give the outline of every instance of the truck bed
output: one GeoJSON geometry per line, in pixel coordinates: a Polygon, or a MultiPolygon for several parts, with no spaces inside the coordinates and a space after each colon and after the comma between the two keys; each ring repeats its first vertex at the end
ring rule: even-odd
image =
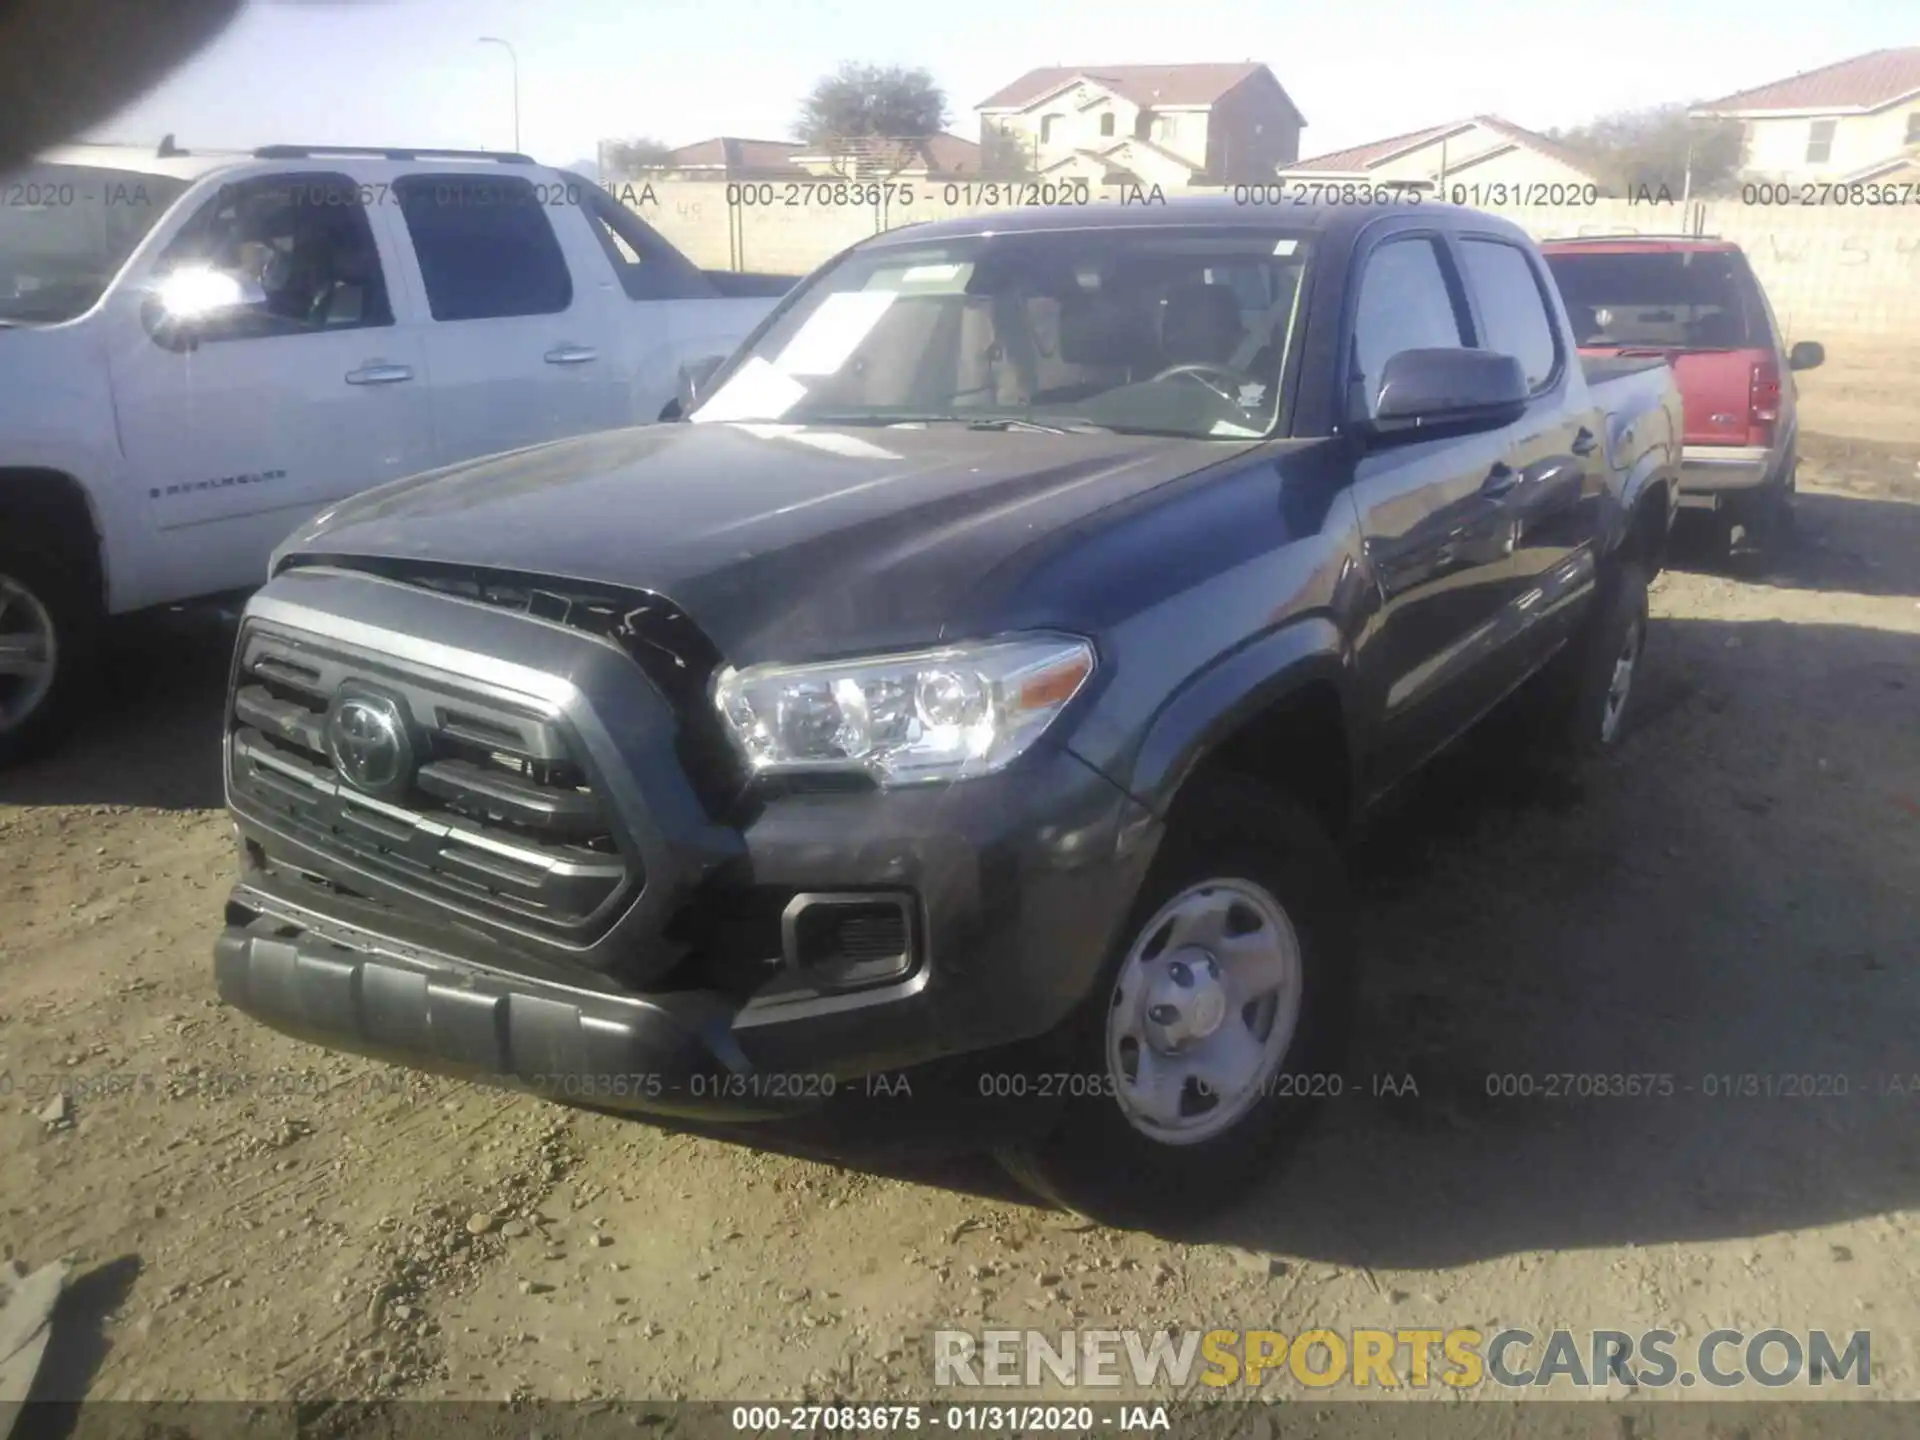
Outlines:
{"type": "Polygon", "coordinates": [[[704,274],[720,296],[728,298],[773,297],[783,296],[798,283],[801,277],[726,270],[704,270],[704,274]]]}
{"type": "Polygon", "coordinates": [[[1664,356],[1616,355],[1594,354],[1582,352],[1580,356],[1582,367],[1590,387],[1599,387],[1621,378],[1668,364],[1664,356]]]}

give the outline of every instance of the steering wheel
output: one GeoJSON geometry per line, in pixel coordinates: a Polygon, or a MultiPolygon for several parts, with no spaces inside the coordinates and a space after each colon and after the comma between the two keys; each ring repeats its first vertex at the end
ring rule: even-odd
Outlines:
{"type": "Polygon", "coordinates": [[[1206,377],[1211,376],[1222,378],[1235,390],[1244,385],[1259,383],[1250,374],[1224,364],[1205,362],[1191,362],[1169,366],[1151,377],[1150,383],[1181,376],[1190,377],[1229,404],[1238,407],[1240,403],[1237,395],[1210,382],[1206,377]]]}

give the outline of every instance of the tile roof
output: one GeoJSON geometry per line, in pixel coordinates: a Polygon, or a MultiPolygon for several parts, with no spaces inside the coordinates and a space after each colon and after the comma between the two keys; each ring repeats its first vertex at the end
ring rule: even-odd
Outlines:
{"type": "Polygon", "coordinates": [[[1363,171],[1386,159],[1437,141],[1440,137],[1466,128],[1468,122],[1455,122],[1405,133],[1374,142],[1330,152],[1285,166],[1287,170],[1323,171],[1343,173],[1363,171]]]}
{"type": "Polygon", "coordinates": [[[671,152],[668,163],[670,168],[723,167],[730,171],[755,170],[779,170],[789,168],[791,160],[806,148],[795,142],[749,139],[734,137],[715,137],[677,148],[671,152]]]}
{"type": "Polygon", "coordinates": [[[1695,113],[1731,114],[1770,111],[1871,112],[1903,98],[1920,93],[1920,46],[1874,51],[1695,106],[1695,113]]]}
{"type": "Polygon", "coordinates": [[[1138,105],[1209,105],[1266,66],[1257,62],[1196,64],[1042,67],[1030,71],[979,103],[975,109],[1022,108],[1081,78],[1103,84],[1138,105]]]}
{"type": "MultiPolygon", "coordinates": [[[[1362,173],[1393,158],[1434,145],[1442,140],[1477,128],[1550,157],[1583,173],[1591,173],[1592,162],[1577,152],[1545,136],[1494,116],[1478,115],[1467,119],[1435,126],[1336,151],[1281,167],[1285,173],[1299,172],[1341,174],[1362,173]]],[[[1462,164],[1475,157],[1470,153],[1453,157],[1462,164]]]]}

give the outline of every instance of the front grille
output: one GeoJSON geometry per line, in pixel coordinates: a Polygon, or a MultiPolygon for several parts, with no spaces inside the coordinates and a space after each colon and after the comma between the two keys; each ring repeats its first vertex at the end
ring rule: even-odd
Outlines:
{"type": "MultiPolygon", "coordinates": [[[[241,637],[230,716],[230,775],[234,807],[252,819],[380,882],[474,916],[566,940],[587,940],[603,930],[644,878],[604,799],[596,793],[576,741],[562,722],[398,668],[393,661],[255,628],[241,637]],[[401,716],[412,763],[369,793],[342,774],[329,747],[328,716],[336,703],[359,694],[379,698],[401,716]]],[[[349,889],[352,880],[328,876],[349,889]]]]}
{"type": "Polygon", "coordinates": [[[749,779],[740,756],[728,740],[708,695],[710,682],[724,661],[711,639],[673,601],[653,592],[437,562],[347,556],[330,558],[329,564],[563,625],[619,645],[673,707],[679,722],[675,743],[677,759],[711,819],[729,821],[749,779]]]}

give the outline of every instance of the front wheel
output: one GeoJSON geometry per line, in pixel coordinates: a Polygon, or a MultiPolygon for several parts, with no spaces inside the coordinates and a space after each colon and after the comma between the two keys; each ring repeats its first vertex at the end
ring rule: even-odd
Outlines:
{"type": "Polygon", "coordinates": [[[1069,1078],[1058,1123],[1043,1137],[999,1152],[1014,1177],[1049,1201],[1107,1223],[1170,1230],[1200,1221],[1240,1196],[1302,1131],[1317,1101],[1340,1093],[1346,1082],[1340,1070],[1351,1026],[1354,966],[1350,913],[1337,854],[1319,826],[1298,805],[1251,780],[1205,781],[1179,805],[1118,949],[1092,997],[1055,1037],[1060,1073],[1069,1078]]]}
{"type": "Polygon", "coordinates": [[[60,717],[84,672],[98,626],[98,607],[82,591],[57,553],[13,544],[0,544],[0,768],[44,750],[58,736],[60,717]]]}

